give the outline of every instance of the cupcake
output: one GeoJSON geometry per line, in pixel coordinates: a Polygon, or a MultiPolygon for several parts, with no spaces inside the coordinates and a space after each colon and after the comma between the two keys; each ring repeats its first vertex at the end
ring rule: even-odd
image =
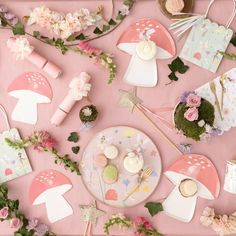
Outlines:
{"type": "Polygon", "coordinates": [[[112,184],[116,182],[118,179],[118,170],[116,166],[114,165],[107,165],[104,169],[102,174],[102,178],[104,182],[108,184],[112,184]]]}
{"type": "Polygon", "coordinates": [[[118,148],[114,145],[109,145],[105,147],[104,151],[104,155],[109,159],[115,159],[117,157],[119,153],[118,148]]]}
{"type": "Polygon", "coordinates": [[[82,107],[79,114],[80,119],[82,122],[81,126],[80,127],[81,130],[87,130],[95,126],[95,122],[97,118],[98,114],[98,112],[96,106],[92,105],[89,105],[82,107]]]}
{"type": "Polygon", "coordinates": [[[144,160],[142,154],[135,151],[130,151],[132,152],[128,152],[125,157],[124,160],[123,165],[124,163],[124,168],[129,172],[133,174],[135,174],[139,172],[143,167],[144,163],[144,160]]]}
{"type": "Polygon", "coordinates": [[[108,164],[108,160],[107,159],[103,154],[101,154],[97,155],[94,159],[94,165],[97,167],[103,168],[104,167],[108,164]]]}
{"type": "Polygon", "coordinates": [[[182,181],[181,182],[179,186],[179,190],[182,195],[182,196],[186,197],[190,197],[194,196],[197,192],[198,188],[197,187],[197,183],[194,181],[190,179],[186,179],[182,181]]]}
{"type": "Polygon", "coordinates": [[[180,13],[183,9],[185,5],[183,0],[167,0],[165,4],[165,7],[167,11],[173,15],[177,13],[180,13]]]}

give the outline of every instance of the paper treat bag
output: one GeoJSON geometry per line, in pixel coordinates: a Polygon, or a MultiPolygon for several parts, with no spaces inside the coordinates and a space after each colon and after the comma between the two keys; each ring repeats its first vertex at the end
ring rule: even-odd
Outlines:
{"type": "Polygon", "coordinates": [[[31,166],[28,159],[27,155],[24,149],[16,150],[12,148],[6,143],[5,138],[9,138],[14,140],[18,140],[21,139],[20,135],[17,129],[15,128],[10,128],[10,127],[5,109],[0,104],[0,112],[1,116],[0,120],[5,122],[7,126],[7,130],[0,133],[0,184],[6,182],[24,175],[31,172],[32,170],[31,166]]]}
{"type": "MultiPolygon", "coordinates": [[[[233,35],[233,31],[229,28],[233,20],[236,13],[235,8],[236,10],[236,2],[234,1],[233,13],[229,19],[226,25],[219,25],[211,20],[207,19],[208,11],[209,13],[210,8],[215,1],[216,0],[212,0],[209,5],[206,13],[203,17],[199,18],[193,26],[191,31],[180,54],[180,57],[195,64],[212,72],[216,72],[220,64],[223,57],[219,52],[220,51],[225,52],[233,35]]],[[[221,9],[224,11],[224,8],[221,9]]]]}

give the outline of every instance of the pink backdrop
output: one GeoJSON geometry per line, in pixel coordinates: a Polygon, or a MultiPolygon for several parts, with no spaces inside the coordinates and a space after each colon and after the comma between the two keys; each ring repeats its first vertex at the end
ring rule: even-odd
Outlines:
{"type": "MultiPolygon", "coordinates": [[[[56,80],[48,77],[54,94],[52,104],[40,105],[38,109],[39,117],[37,125],[33,126],[11,121],[11,127],[18,127],[23,137],[35,130],[45,129],[52,133],[58,140],[60,144],[60,152],[65,153],[70,153],[75,160],[79,161],[84,147],[98,131],[111,126],[122,125],[130,125],[143,131],[149,135],[159,148],[164,169],[180,156],[176,153],[137,113],[131,114],[126,110],[117,106],[118,96],[118,89],[130,89],[121,81],[131,57],[116,49],[116,41],[124,29],[132,22],[143,17],[152,17],[157,19],[167,27],[171,21],[161,14],[155,1],[142,0],[136,3],[130,15],[119,28],[107,36],[94,42],[92,44],[114,53],[118,68],[117,78],[112,85],[106,85],[107,77],[106,71],[93,65],[90,60],[70,52],[63,57],[60,52],[53,48],[31,39],[30,40],[40,53],[63,68],[63,76],[56,80]],[[82,104],[78,104],[73,110],[61,127],[54,127],[50,124],[49,119],[67,92],[69,81],[73,77],[82,71],[86,71],[92,75],[92,86],[91,99],[97,106],[100,112],[100,119],[96,127],[88,132],[82,133],[79,143],[81,150],[78,156],[71,154],[71,144],[66,141],[69,133],[79,129],[79,110],[82,104]]],[[[61,171],[70,178],[73,184],[73,189],[66,194],[66,198],[74,208],[74,215],[51,225],[51,230],[60,235],[81,235],[85,225],[80,221],[79,204],[88,204],[92,199],[82,183],[81,178],[63,169],[63,167],[54,165],[53,161],[48,155],[27,149],[34,172],[18,179],[8,182],[11,198],[19,198],[22,211],[29,217],[36,217],[49,224],[44,206],[31,206],[28,201],[28,189],[33,178],[39,171],[50,168],[61,171]]],[[[156,88],[143,88],[138,90],[139,95],[150,108],[156,108],[164,106],[174,106],[179,96],[185,91],[194,89],[235,66],[235,62],[224,60],[218,71],[215,75],[189,63],[190,71],[181,77],[179,81],[168,86],[164,85],[169,82],[168,77],[169,71],[167,65],[172,60],[159,60],[158,65],[159,83],[156,88]]],[[[206,206],[214,206],[219,213],[230,213],[235,210],[234,205],[236,196],[228,193],[221,189],[219,198],[214,201],[208,201],[204,199],[198,199],[196,212],[193,219],[190,223],[182,223],[171,218],[162,213],[150,220],[164,235],[213,235],[212,231],[200,225],[199,218],[202,211],[206,206]]],[[[6,107],[8,113],[10,115],[16,103],[15,99],[7,95],[6,88],[19,74],[29,71],[38,71],[45,74],[26,61],[16,62],[4,44],[11,34],[5,30],[1,30],[0,55],[0,103],[6,107]]],[[[235,158],[236,147],[235,143],[236,129],[232,129],[221,137],[217,137],[206,143],[194,143],[193,152],[208,156],[215,165],[219,173],[222,185],[224,177],[226,161],[235,158]]],[[[9,8],[20,16],[27,15],[31,8],[43,4],[57,11],[72,11],[83,6],[94,9],[95,4],[105,4],[106,15],[110,15],[110,1],[71,1],[4,1],[9,8]]],[[[100,219],[94,231],[95,235],[104,235],[102,228],[104,223],[112,213],[123,212],[132,218],[138,215],[148,216],[146,209],[141,205],[137,207],[128,209],[119,209],[111,208],[99,203],[98,207],[108,213],[100,219]]],[[[218,0],[210,13],[210,17],[221,23],[225,23],[232,10],[232,2],[228,0],[218,0]]],[[[163,176],[155,192],[148,200],[156,201],[168,195],[174,186],[163,176]]],[[[196,0],[195,12],[204,13],[209,0],[196,0]]],[[[168,136],[177,143],[181,143],[181,138],[158,123],[168,136]]],[[[0,223],[0,235],[5,236],[12,234],[7,223],[0,223]]],[[[185,40],[177,42],[179,52],[185,40]]],[[[117,231],[112,235],[119,235],[123,233],[117,231]]],[[[235,20],[232,27],[236,30],[235,20]]],[[[117,6],[121,2],[115,1],[117,6]]],[[[230,46],[231,52],[234,47],[230,46]]]]}

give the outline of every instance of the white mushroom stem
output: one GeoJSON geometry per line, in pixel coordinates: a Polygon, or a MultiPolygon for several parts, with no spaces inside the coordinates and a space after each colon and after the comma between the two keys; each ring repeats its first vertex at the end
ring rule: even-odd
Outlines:
{"type": "Polygon", "coordinates": [[[166,200],[163,202],[163,206],[165,213],[174,218],[178,220],[180,220],[184,222],[188,222],[191,221],[192,218],[195,210],[197,197],[197,194],[191,197],[183,197],[179,190],[179,186],[175,186],[174,190],[170,193],[166,200]]]}
{"type": "Polygon", "coordinates": [[[73,210],[69,204],[64,198],[62,195],[56,195],[53,197],[49,197],[45,199],[45,201],[47,212],[48,218],[51,223],[53,223],[62,219],[73,214],[73,210]]]}
{"type": "Polygon", "coordinates": [[[157,82],[157,71],[156,58],[151,59],[146,61],[142,59],[135,53],[132,57],[127,70],[124,76],[124,79],[127,83],[138,86],[151,87],[155,86],[157,82]]]}
{"type": "Polygon", "coordinates": [[[36,124],[37,120],[37,104],[34,99],[32,99],[27,96],[19,98],[19,99],[13,111],[12,116],[12,120],[18,121],[31,124],[36,124]]]}

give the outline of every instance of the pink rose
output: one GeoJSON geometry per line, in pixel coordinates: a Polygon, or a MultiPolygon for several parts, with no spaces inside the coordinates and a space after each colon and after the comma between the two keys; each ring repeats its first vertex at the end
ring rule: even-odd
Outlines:
{"type": "Polygon", "coordinates": [[[13,228],[18,228],[19,227],[21,223],[20,219],[19,219],[15,217],[11,219],[10,222],[10,227],[13,228]]]}
{"type": "Polygon", "coordinates": [[[187,96],[186,100],[187,106],[192,107],[199,107],[201,104],[201,97],[193,93],[191,93],[187,96]]]}
{"type": "Polygon", "coordinates": [[[187,120],[192,122],[193,121],[197,120],[199,116],[198,111],[199,110],[195,107],[192,107],[188,109],[184,114],[184,118],[188,119],[187,120]]]}
{"type": "Polygon", "coordinates": [[[7,207],[3,207],[5,208],[0,209],[0,219],[6,219],[8,217],[9,213],[9,208],[7,207]]]}

